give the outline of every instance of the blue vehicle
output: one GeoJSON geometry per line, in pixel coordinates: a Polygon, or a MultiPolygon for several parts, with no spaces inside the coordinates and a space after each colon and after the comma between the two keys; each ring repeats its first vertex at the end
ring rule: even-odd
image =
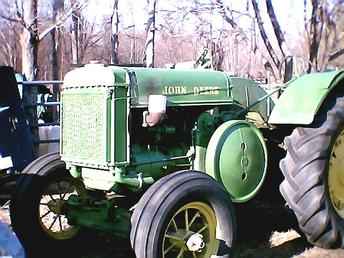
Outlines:
{"type": "Polygon", "coordinates": [[[26,120],[21,98],[19,92],[14,70],[12,67],[0,66],[0,199],[6,199],[9,191],[8,187],[14,185],[16,175],[18,175],[34,158],[34,148],[32,135],[27,120],[26,120]]]}

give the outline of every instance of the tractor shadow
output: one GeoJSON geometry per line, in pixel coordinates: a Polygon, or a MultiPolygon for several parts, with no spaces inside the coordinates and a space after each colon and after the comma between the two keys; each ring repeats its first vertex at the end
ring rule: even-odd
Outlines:
{"type": "MultiPolygon", "coordinates": [[[[236,245],[233,258],[289,258],[301,253],[310,246],[306,240],[291,229],[297,228],[297,223],[293,214],[283,207],[264,204],[255,201],[246,203],[241,206],[236,205],[236,211],[238,230],[236,245]]],[[[79,258],[106,258],[110,257],[123,258],[136,258],[131,249],[130,244],[128,240],[120,240],[107,235],[99,234],[93,234],[88,242],[92,243],[91,245],[82,247],[82,253],[79,258]]]]}
{"type": "Polygon", "coordinates": [[[297,232],[298,228],[297,222],[295,217],[290,210],[280,205],[267,204],[254,201],[247,204],[236,206],[237,218],[238,232],[234,258],[288,258],[301,253],[311,246],[304,237],[300,236],[297,232]]]}

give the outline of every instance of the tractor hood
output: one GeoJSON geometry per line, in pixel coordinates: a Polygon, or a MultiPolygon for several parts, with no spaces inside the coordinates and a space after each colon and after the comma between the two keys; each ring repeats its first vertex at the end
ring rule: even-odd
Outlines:
{"type": "Polygon", "coordinates": [[[73,88],[96,87],[118,88],[119,87],[128,88],[128,98],[130,95],[130,103],[131,107],[147,107],[148,103],[148,99],[150,95],[163,95],[167,96],[167,106],[191,106],[214,105],[225,105],[232,104],[240,106],[243,108],[250,107],[250,111],[258,111],[263,117],[267,118],[274,103],[269,98],[251,106],[268,93],[255,82],[244,78],[233,77],[226,73],[222,72],[209,70],[181,69],[171,69],[106,66],[99,64],[89,64],[76,69],[66,74],[63,89],[73,88]]]}
{"type": "Polygon", "coordinates": [[[230,92],[230,79],[225,73],[221,72],[205,70],[194,70],[192,69],[186,70],[162,69],[130,68],[128,73],[132,75],[132,95],[134,99],[133,103],[137,106],[146,106],[148,102],[148,95],[165,95],[168,99],[168,105],[172,106],[179,105],[192,105],[209,104],[223,102],[227,102],[232,99],[230,92]]]}

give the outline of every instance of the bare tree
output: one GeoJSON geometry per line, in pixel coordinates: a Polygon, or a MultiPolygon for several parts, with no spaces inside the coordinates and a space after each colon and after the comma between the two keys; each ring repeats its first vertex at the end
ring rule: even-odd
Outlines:
{"type": "Polygon", "coordinates": [[[274,49],[273,48],[271,43],[267,35],[262,18],[260,12],[257,1],[255,0],[251,0],[252,5],[254,10],[257,21],[257,22],[262,39],[271,58],[276,68],[279,69],[280,65],[280,61],[274,49]]]}
{"type": "Polygon", "coordinates": [[[38,0],[32,0],[28,1],[22,1],[22,9],[20,10],[17,1],[17,15],[23,25],[23,30],[21,35],[22,53],[22,70],[23,72],[29,80],[33,80],[37,78],[38,66],[37,58],[38,56],[38,48],[39,40],[43,38],[41,34],[41,38],[38,29],[38,10],[37,8],[38,4],[38,0]]]}
{"type": "Polygon", "coordinates": [[[219,10],[226,22],[230,24],[232,27],[232,28],[236,29],[238,28],[238,24],[235,21],[233,16],[233,12],[229,7],[224,5],[223,0],[216,0],[215,3],[216,6],[219,10]]]}
{"type": "MultiPolygon", "coordinates": [[[[282,59],[281,64],[285,64],[284,75],[283,73],[284,78],[284,82],[285,82],[289,81],[292,77],[293,73],[293,59],[291,55],[290,51],[286,43],[286,41],[275,13],[271,0],[266,0],[266,4],[268,15],[269,13],[270,20],[272,24],[277,41],[283,57],[283,61],[282,59]]],[[[282,67],[279,67],[280,72],[282,67]]]]}
{"type": "Polygon", "coordinates": [[[120,63],[119,62],[118,56],[119,42],[119,15],[118,4],[119,0],[114,0],[113,12],[111,18],[111,43],[112,47],[111,56],[111,63],[116,64],[120,63]]]}
{"type": "Polygon", "coordinates": [[[312,5],[312,12],[310,28],[310,32],[309,53],[309,66],[307,72],[311,72],[313,66],[317,71],[318,69],[318,53],[324,24],[323,19],[323,12],[322,8],[320,8],[319,4],[319,0],[313,0],[311,1],[312,5]]]}
{"type": "Polygon", "coordinates": [[[8,21],[3,21],[0,28],[0,46],[1,44],[0,53],[0,59],[2,63],[3,64],[14,67],[14,69],[18,71],[21,69],[20,50],[20,34],[18,31],[21,27],[16,23],[8,21]]]}
{"type": "Polygon", "coordinates": [[[89,59],[91,59],[97,58],[96,50],[98,46],[102,39],[102,35],[100,31],[96,29],[97,25],[93,22],[89,21],[82,13],[79,19],[79,30],[77,42],[78,42],[78,60],[81,64],[82,63],[86,61],[90,61],[89,59]],[[90,55],[87,54],[90,53],[90,55]]]}
{"type": "Polygon", "coordinates": [[[155,52],[154,51],[155,39],[156,23],[155,25],[156,17],[156,10],[157,0],[147,0],[148,8],[148,16],[146,28],[146,39],[144,55],[143,59],[143,63],[145,63],[146,67],[154,67],[155,52]]]}
{"type": "MultiPolygon", "coordinates": [[[[78,64],[80,63],[79,52],[79,36],[80,30],[81,32],[80,25],[81,13],[79,9],[73,9],[72,14],[71,34],[71,46],[72,60],[72,64],[78,64]]],[[[76,0],[71,0],[72,5],[74,5],[77,3],[76,0]]]]}
{"type": "Polygon", "coordinates": [[[307,54],[307,66],[308,64],[307,72],[327,70],[329,63],[337,63],[333,61],[340,57],[344,54],[343,45],[344,37],[340,36],[344,28],[343,24],[344,2],[343,0],[321,0],[309,0],[311,1],[304,0],[304,23],[306,35],[306,41],[308,49],[307,54]],[[310,18],[307,17],[308,4],[311,4],[311,14],[310,18]]]}
{"type": "MultiPolygon", "coordinates": [[[[61,79],[61,49],[62,39],[61,30],[58,26],[51,31],[52,53],[52,78],[53,80],[57,80],[61,79]]],[[[53,3],[53,23],[56,24],[58,20],[61,16],[63,14],[64,6],[64,0],[54,0],[53,3]]]]}
{"type": "Polygon", "coordinates": [[[26,75],[27,79],[32,80],[37,79],[38,73],[38,51],[39,43],[53,30],[64,23],[68,17],[72,14],[72,10],[84,8],[86,4],[80,4],[76,5],[70,10],[64,13],[56,22],[51,24],[41,31],[38,25],[38,0],[29,0],[21,1],[19,5],[19,0],[15,0],[15,19],[3,12],[0,13],[0,17],[9,21],[16,22],[22,25],[21,40],[20,38],[22,53],[22,72],[26,75]]]}

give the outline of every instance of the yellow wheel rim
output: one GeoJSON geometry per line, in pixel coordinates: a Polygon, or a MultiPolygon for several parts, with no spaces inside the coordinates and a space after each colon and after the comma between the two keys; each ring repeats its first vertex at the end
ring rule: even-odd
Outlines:
{"type": "Polygon", "coordinates": [[[39,222],[44,232],[45,232],[52,238],[58,240],[67,240],[72,238],[76,236],[79,232],[79,227],[68,224],[68,220],[65,214],[64,206],[66,202],[71,195],[85,195],[85,190],[81,182],[79,182],[75,179],[66,177],[55,182],[50,183],[44,190],[39,204],[38,212],[39,218],[39,222]]]}
{"type": "Polygon", "coordinates": [[[332,149],[329,164],[328,183],[329,191],[329,195],[333,206],[339,216],[344,219],[344,129],[338,136],[335,141],[332,149]]]}
{"type": "Polygon", "coordinates": [[[211,256],[216,254],[219,244],[216,238],[216,230],[217,222],[215,213],[212,208],[208,204],[201,202],[190,202],[181,207],[174,215],[171,219],[167,227],[163,237],[162,254],[162,258],[210,258],[211,256]]]}

